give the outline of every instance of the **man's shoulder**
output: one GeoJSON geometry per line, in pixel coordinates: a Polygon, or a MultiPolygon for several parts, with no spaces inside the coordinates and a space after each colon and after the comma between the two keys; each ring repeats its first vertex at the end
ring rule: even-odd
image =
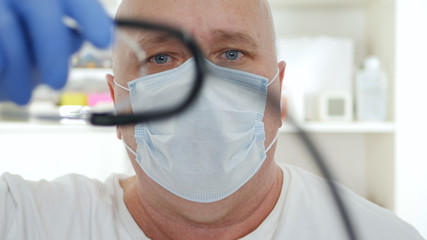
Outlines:
{"type": "MultiPolygon", "coordinates": [[[[2,220],[0,215],[0,223],[4,222],[9,224],[7,228],[3,229],[3,233],[11,232],[17,236],[23,232],[36,232],[42,236],[40,239],[64,239],[64,234],[71,231],[73,239],[83,233],[88,234],[92,231],[100,231],[99,226],[95,224],[99,219],[103,219],[102,231],[113,231],[115,213],[117,204],[116,196],[121,194],[119,182],[120,175],[112,175],[104,182],[76,174],[70,174],[59,177],[50,181],[45,180],[33,181],[26,180],[18,175],[4,173],[0,178],[0,203],[1,211],[7,211],[6,216],[13,216],[2,220]]],[[[0,239],[2,230],[0,227],[0,239]]]]}
{"type": "Polygon", "coordinates": [[[48,180],[42,179],[36,181],[30,180],[25,179],[19,175],[9,173],[5,171],[0,177],[1,181],[9,186],[9,190],[42,192],[45,191],[52,191],[57,192],[62,190],[65,191],[71,190],[75,191],[82,190],[89,190],[97,188],[104,188],[111,185],[116,181],[123,176],[119,174],[112,174],[103,182],[97,179],[90,178],[86,176],[78,174],[69,174],[58,177],[52,180],[48,180]]]}
{"type": "Polygon", "coordinates": [[[54,211],[65,211],[74,207],[77,209],[85,209],[85,204],[88,207],[95,202],[104,202],[108,205],[113,194],[117,192],[119,187],[118,182],[124,176],[117,174],[112,174],[104,181],[102,181],[77,174],[69,174],[50,180],[44,180],[32,181],[23,179],[21,176],[8,173],[5,173],[0,176],[1,183],[7,190],[7,195],[17,203],[23,206],[31,206],[35,204],[39,210],[50,209],[51,213],[53,208],[58,208],[54,211]]]}
{"type": "MultiPolygon", "coordinates": [[[[70,174],[62,176],[50,181],[43,180],[35,181],[28,181],[17,175],[6,173],[0,176],[0,211],[4,212],[0,216],[0,224],[6,225],[0,228],[0,238],[5,234],[11,234],[16,239],[21,239],[22,233],[32,232],[38,235],[41,239],[63,239],[67,238],[76,239],[91,234],[98,236],[111,235],[109,239],[115,239],[116,229],[116,217],[118,201],[123,193],[120,187],[119,180],[124,177],[116,174],[112,175],[104,182],[76,174],[70,174]],[[97,224],[101,220],[101,225],[97,224]]],[[[101,239],[107,239],[103,237],[94,237],[101,239]]]]}
{"type": "MultiPolygon", "coordinates": [[[[283,171],[285,179],[284,184],[288,184],[287,188],[287,197],[284,211],[290,212],[291,217],[299,214],[313,224],[319,226],[314,228],[324,232],[325,228],[336,232],[337,226],[343,226],[335,203],[333,199],[325,179],[298,167],[282,163],[278,163],[283,171]]],[[[418,232],[410,225],[398,217],[392,212],[373,203],[363,198],[344,186],[337,183],[337,187],[357,231],[360,235],[361,239],[422,239],[418,232]]]]}

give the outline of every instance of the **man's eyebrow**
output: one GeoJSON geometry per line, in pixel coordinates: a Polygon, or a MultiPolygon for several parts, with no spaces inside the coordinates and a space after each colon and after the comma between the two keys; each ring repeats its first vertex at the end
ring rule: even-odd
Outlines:
{"type": "Polygon", "coordinates": [[[248,34],[244,32],[231,31],[221,30],[213,30],[209,33],[213,36],[212,40],[216,43],[221,43],[225,42],[225,43],[229,42],[233,43],[242,44],[249,48],[254,49],[258,48],[258,46],[257,41],[248,34]]]}
{"type": "Polygon", "coordinates": [[[178,41],[178,39],[170,34],[166,33],[157,33],[155,34],[149,34],[143,37],[138,41],[141,46],[151,46],[156,44],[160,44],[173,41],[178,41]]]}

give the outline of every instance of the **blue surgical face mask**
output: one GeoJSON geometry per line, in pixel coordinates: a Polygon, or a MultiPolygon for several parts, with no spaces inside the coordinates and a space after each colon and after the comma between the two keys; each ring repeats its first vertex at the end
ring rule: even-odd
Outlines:
{"type": "MultiPolygon", "coordinates": [[[[185,199],[196,202],[213,202],[226,198],[235,192],[253,177],[265,160],[267,152],[277,139],[278,133],[267,149],[264,148],[265,135],[263,119],[267,96],[267,88],[278,76],[279,71],[270,83],[267,78],[253,74],[217,66],[208,61],[208,73],[201,93],[191,108],[183,113],[163,121],[137,124],[135,128],[135,136],[137,144],[136,152],[125,143],[128,150],[134,154],[139,165],[148,176],[164,188],[176,195],[185,199]]],[[[178,99],[181,93],[188,91],[188,81],[195,72],[194,65],[191,59],[179,67],[169,71],[140,78],[128,83],[129,88],[117,84],[130,92],[130,100],[134,112],[143,112],[169,105],[178,99]]]]}

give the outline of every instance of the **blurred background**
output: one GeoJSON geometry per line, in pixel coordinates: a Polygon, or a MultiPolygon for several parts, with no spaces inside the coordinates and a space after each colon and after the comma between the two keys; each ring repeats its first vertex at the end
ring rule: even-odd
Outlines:
{"type": "MultiPolygon", "coordinates": [[[[283,107],[298,120],[316,141],[338,181],[373,202],[389,209],[416,227],[427,238],[427,112],[424,106],[427,102],[427,74],[425,65],[427,53],[427,0],[270,0],[276,27],[278,58],[287,62],[282,99],[283,107]]],[[[93,127],[77,121],[50,123],[25,118],[27,112],[64,112],[70,114],[88,109],[110,109],[112,104],[104,78],[106,73],[112,73],[109,52],[99,51],[87,44],[72,60],[72,66],[67,87],[58,93],[43,87],[37,90],[30,105],[24,108],[19,108],[11,104],[0,104],[0,111],[14,112],[13,117],[0,114],[0,174],[5,171],[18,174],[29,180],[50,179],[69,173],[78,173],[103,180],[113,172],[134,174],[122,144],[117,138],[114,127],[93,127]]],[[[283,126],[280,130],[276,160],[296,165],[314,173],[319,174],[309,155],[300,144],[293,128],[287,122],[285,113],[283,126]]],[[[114,15],[120,0],[103,0],[104,5],[110,14],[114,15]]]]}

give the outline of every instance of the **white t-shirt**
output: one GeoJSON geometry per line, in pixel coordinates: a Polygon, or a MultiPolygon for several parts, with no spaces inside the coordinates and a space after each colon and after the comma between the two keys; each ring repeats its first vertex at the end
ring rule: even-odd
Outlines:
{"type": "MultiPolygon", "coordinates": [[[[45,240],[72,239],[81,240],[88,239],[117,240],[137,239],[141,240],[148,239],[132,218],[123,201],[123,190],[120,186],[119,180],[127,177],[123,175],[112,175],[103,183],[96,180],[73,174],[64,176],[49,182],[45,181],[32,182],[23,180],[20,176],[4,173],[0,179],[0,240],[13,240],[38,239],[45,240]]],[[[284,175],[284,182],[280,197],[274,209],[261,225],[254,232],[241,239],[246,240],[286,240],[315,239],[340,240],[347,239],[342,223],[324,180],[297,167],[281,164],[284,175]]],[[[356,224],[356,228],[359,239],[386,240],[414,240],[423,239],[415,229],[398,218],[392,213],[365,200],[344,187],[339,187],[346,204],[350,209],[352,219],[356,224]]]]}

